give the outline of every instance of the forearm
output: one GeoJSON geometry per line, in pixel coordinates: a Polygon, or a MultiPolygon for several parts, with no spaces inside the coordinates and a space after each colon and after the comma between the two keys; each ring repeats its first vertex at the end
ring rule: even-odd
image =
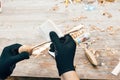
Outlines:
{"type": "Polygon", "coordinates": [[[61,80],[80,80],[76,72],[74,71],[69,71],[61,75],[61,80]]]}

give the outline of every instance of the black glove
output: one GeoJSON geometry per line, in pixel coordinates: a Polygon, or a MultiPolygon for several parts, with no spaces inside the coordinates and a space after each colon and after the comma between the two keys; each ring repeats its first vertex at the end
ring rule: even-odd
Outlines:
{"type": "Polygon", "coordinates": [[[9,46],[8,46],[4,48],[0,58],[0,78],[3,79],[4,79],[11,75],[16,65],[16,63],[22,60],[30,58],[29,57],[29,53],[27,52],[23,52],[19,54],[18,50],[20,46],[23,46],[20,44],[14,44],[9,46]]]}
{"type": "Polygon", "coordinates": [[[52,43],[50,46],[51,49],[49,50],[53,52],[55,51],[55,58],[58,70],[60,76],[64,73],[70,71],[74,71],[75,70],[74,65],[74,59],[76,47],[76,43],[75,42],[69,34],[64,36],[65,37],[59,38],[58,35],[54,32],[50,32],[50,36],[52,43]]]}

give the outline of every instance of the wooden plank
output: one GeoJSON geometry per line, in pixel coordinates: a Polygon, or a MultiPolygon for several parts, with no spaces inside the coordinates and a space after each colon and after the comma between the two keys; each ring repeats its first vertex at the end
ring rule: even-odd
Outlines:
{"type": "MultiPolygon", "coordinates": [[[[53,0],[4,0],[3,3],[3,10],[1,14],[0,15],[0,50],[2,53],[2,49],[6,46],[15,43],[27,44],[34,45],[41,43],[44,40],[41,35],[39,31],[39,26],[45,21],[49,18],[50,19],[54,21],[62,30],[71,28],[72,27],[81,24],[83,24],[87,26],[94,26],[94,25],[103,30],[106,30],[107,27],[112,26],[115,30],[115,32],[112,36],[109,31],[106,31],[102,32],[98,30],[91,30],[91,39],[90,41],[94,40],[99,37],[99,40],[95,40],[97,41],[90,46],[95,50],[101,51],[101,52],[97,58],[99,62],[101,62],[105,64],[102,66],[98,66],[98,68],[94,68],[88,61],[80,45],[79,47],[78,45],[75,58],[76,70],[79,76],[83,79],[120,79],[120,75],[116,76],[112,75],[111,72],[118,63],[120,55],[119,53],[120,51],[120,30],[120,15],[119,17],[120,12],[119,10],[120,6],[120,2],[110,3],[112,4],[109,3],[104,6],[102,6],[98,5],[95,11],[88,11],[84,10],[84,4],[82,3],[79,5],[75,6],[75,8],[72,8],[69,4],[68,8],[65,8],[63,1],[53,0]],[[79,21],[74,22],[72,19],[80,16],[84,16],[88,17],[86,19],[82,19],[79,21]],[[106,18],[108,17],[102,15],[104,11],[106,11],[112,14],[112,18],[106,18]],[[54,12],[53,7],[57,5],[59,9],[55,11],[54,12]],[[109,49],[116,49],[115,53],[112,54],[109,49]],[[73,10],[72,12],[70,11],[73,10]]],[[[26,60],[19,63],[17,65],[12,76],[16,76],[45,77],[59,77],[56,68],[54,59],[46,52],[45,53],[36,58],[32,56],[29,60],[26,60]]]]}

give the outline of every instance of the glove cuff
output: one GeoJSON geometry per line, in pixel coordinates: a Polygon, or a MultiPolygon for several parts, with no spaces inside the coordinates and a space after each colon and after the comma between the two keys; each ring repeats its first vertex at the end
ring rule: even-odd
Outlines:
{"type": "Polygon", "coordinates": [[[4,80],[5,79],[1,79],[0,77],[0,80],[4,80]]]}
{"type": "Polygon", "coordinates": [[[70,71],[75,71],[75,69],[73,65],[69,65],[71,66],[57,66],[59,74],[60,77],[63,73],[70,71]]]}
{"type": "Polygon", "coordinates": [[[8,77],[7,76],[0,73],[0,80],[4,80],[8,77]]]}

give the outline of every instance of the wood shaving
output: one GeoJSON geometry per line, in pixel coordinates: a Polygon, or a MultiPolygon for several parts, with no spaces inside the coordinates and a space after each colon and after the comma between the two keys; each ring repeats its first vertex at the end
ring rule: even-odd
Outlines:
{"type": "Polygon", "coordinates": [[[90,62],[87,60],[83,62],[85,63],[83,64],[88,64],[90,62]]]}
{"type": "Polygon", "coordinates": [[[102,32],[103,30],[99,28],[94,25],[91,25],[90,28],[91,31],[97,30],[102,32]]]}
{"type": "Polygon", "coordinates": [[[109,28],[108,26],[106,30],[109,34],[110,35],[114,35],[116,32],[113,27],[114,26],[109,26],[109,28]]]}
{"type": "Polygon", "coordinates": [[[97,0],[99,4],[105,4],[107,2],[114,2],[116,0],[97,0]]]}
{"type": "Polygon", "coordinates": [[[103,4],[107,1],[104,0],[97,0],[99,4],[103,4]]]}
{"type": "Polygon", "coordinates": [[[82,19],[86,19],[88,17],[84,16],[78,16],[80,17],[73,18],[72,21],[76,22],[82,20],[82,19]]]}
{"type": "Polygon", "coordinates": [[[117,53],[117,50],[111,48],[106,46],[105,51],[105,53],[109,56],[111,56],[117,53]]]}
{"type": "Polygon", "coordinates": [[[79,31],[69,34],[71,35],[73,39],[75,39],[83,34],[85,31],[81,31],[83,30],[79,31]]]}
{"type": "Polygon", "coordinates": [[[74,68],[76,69],[77,68],[77,64],[74,64],[74,68]]]}
{"type": "Polygon", "coordinates": [[[58,5],[54,5],[56,6],[52,7],[52,10],[55,11],[59,10],[59,6],[58,5]]]}
{"type": "Polygon", "coordinates": [[[112,16],[112,14],[108,12],[104,12],[103,15],[103,16],[107,16],[109,18],[113,17],[112,16]]]}
{"type": "Polygon", "coordinates": [[[92,40],[91,43],[91,44],[96,43],[96,40],[92,40]]]}
{"type": "Polygon", "coordinates": [[[105,63],[101,63],[101,66],[105,66],[105,63]]]}
{"type": "Polygon", "coordinates": [[[108,2],[114,2],[116,0],[105,0],[108,2]]]}
{"type": "Polygon", "coordinates": [[[81,43],[80,46],[81,48],[85,48],[86,46],[86,44],[81,43]]]}
{"type": "Polygon", "coordinates": [[[109,26],[109,28],[108,26],[106,30],[108,31],[112,31],[113,30],[113,26],[109,26]]]}
{"type": "Polygon", "coordinates": [[[119,32],[120,30],[120,28],[118,28],[114,31],[117,32],[119,32]]]}
{"type": "Polygon", "coordinates": [[[95,56],[98,57],[100,56],[101,51],[100,50],[96,50],[95,52],[95,56]]]}
{"type": "Polygon", "coordinates": [[[113,48],[111,50],[113,54],[119,53],[117,52],[119,51],[113,48]]]}
{"type": "Polygon", "coordinates": [[[76,3],[80,3],[82,0],[65,0],[65,4],[67,8],[69,3],[72,4],[74,3],[72,2],[76,3]]]}
{"type": "Polygon", "coordinates": [[[50,43],[48,43],[44,45],[36,48],[34,49],[32,55],[37,56],[41,55],[42,54],[47,50],[48,50],[48,49],[50,45],[50,43]]]}
{"type": "Polygon", "coordinates": [[[109,35],[115,35],[116,32],[114,31],[110,32],[109,31],[109,35]]]}
{"type": "Polygon", "coordinates": [[[84,27],[83,29],[84,25],[81,25],[81,24],[77,26],[72,28],[71,30],[67,31],[67,33],[68,33],[73,37],[71,38],[76,39],[76,38],[81,36],[85,33],[85,29],[84,27]],[[71,33],[69,33],[76,30],[78,30],[78,31],[71,33]]]}
{"type": "Polygon", "coordinates": [[[46,57],[45,53],[43,56],[44,57],[46,57]]]}

